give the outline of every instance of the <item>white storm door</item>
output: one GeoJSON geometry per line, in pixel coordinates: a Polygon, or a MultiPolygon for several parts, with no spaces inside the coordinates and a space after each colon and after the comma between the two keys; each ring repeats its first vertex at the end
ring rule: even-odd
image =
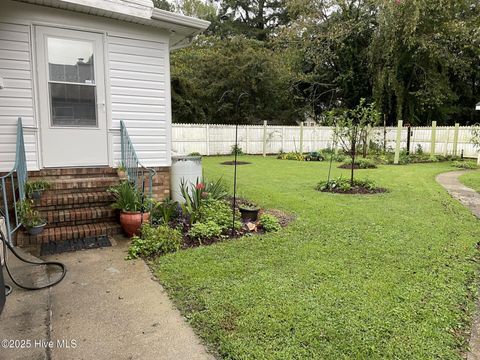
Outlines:
{"type": "Polygon", "coordinates": [[[108,164],[107,119],[106,121],[103,39],[101,34],[79,31],[37,26],[36,31],[36,44],[38,64],[38,85],[39,91],[42,158],[44,167],[100,166],[108,164]]]}

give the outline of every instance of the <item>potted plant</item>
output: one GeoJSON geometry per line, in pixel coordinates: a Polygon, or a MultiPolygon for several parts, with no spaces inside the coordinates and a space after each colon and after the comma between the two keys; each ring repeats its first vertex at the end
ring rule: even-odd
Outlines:
{"type": "Polygon", "coordinates": [[[126,168],[122,162],[118,167],[117,170],[117,174],[120,179],[123,180],[127,179],[127,175],[126,168]]]}
{"type": "Polygon", "coordinates": [[[135,185],[127,181],[122,181],[121,183],[108,189],[108,192],[112,194],[116,201],[112,204],[112,208],[120,210],[120,224],[129,238],[138,233],[142,224],[149,221],[150,213],[144,210],[149,209],[150,200],[143,197],[140,191],[136,187],[135,185]]]}
{"type": "Polygon", "coordinates": [[[253,222],[257,221],[258,215],[260,209],[256,204],[250,203],[246,203],[239,205],[239,209],[241,216],[242,220],[246,222],[253,222]]]}
{"type": "Polygon", "coordinates": [[[46,221],[41,217],[39,212],[33,208],[33,199],[25,199],[19,203],[19,218],[22,224],[27,231],[31,235],[37,235],[41,233],[46,225],[46,221]]]}
{"type": "Polygon", "coordinates": [[[43,191],[47,190],[51,187],[51,183],[46,180],[42,179],[38,179],[40,180],[28,181],[26,182],[24,187],[26,196],[30,199],[39,200],[43,191]]]}

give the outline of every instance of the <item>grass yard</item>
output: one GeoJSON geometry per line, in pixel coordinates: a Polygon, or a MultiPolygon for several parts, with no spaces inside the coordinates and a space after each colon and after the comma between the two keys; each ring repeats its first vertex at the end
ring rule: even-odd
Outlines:
{"type": "MultiPolygon", "coordinates": [[[[381,166],[377,169],[357,171],[357,176],[374,178],[380,186],[388,188],[390,193],[375,195],[342,195],[317,192],[314,188],[317,182],[326,178],[329,163],[287,161],[268,158],[246,156],[240,158],[253,164],[239,167],[238,186],[241,195],[266,207],[281,209],[296,215],[296,220],[287,229],[259,237],[250,237],[182,251],[159,258],[154,265],[156,274],[175,302],[204,341],[224,359],[361,359],[392,358],[403,359],[460,358],[465,349],[474,305],[473,297],[478,267],[476,245],[480,238],[480,224],[476,218],[448,195],[434,180],[436,173],[452,170],[449,163],[420,164],[404,166],[381,166]]],[[[232,157],[212,157],[204,159],[205,174],[210,180],[222,176],[229,181],[232,177],[233,167],[218,164],[232,157]]],[[[333,175],[348,174],[348,170],[340,170],[334,166],[333,175]]]]}
{"type": "Polygon", "coordinates": [[[480,193],[480,170],[475,172],[470,172],[461,176],[460,181],[465,185],[475,190],[480,193]]]}

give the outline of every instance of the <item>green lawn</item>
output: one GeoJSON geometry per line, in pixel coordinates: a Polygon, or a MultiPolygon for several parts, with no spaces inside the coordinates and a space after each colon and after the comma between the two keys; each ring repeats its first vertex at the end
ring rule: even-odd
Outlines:
{"type": "MultiPolygon", "coordinates": [[[[282,209],[296,215],[296,221],[279,233],[230,241],[180,252],[159,258],[155,266],[158,277],[178,306],[202,339],[224,359],[363,359],[386,358],[410,359],[459,358],[465,350],[473,306],[472,296],[478,267],[476,244],[480,238],[480,225],[476,218],[448,195],[434,180],[436,174],[453,169],[448,163],[421,164],[404,166],[384,166],[370,170],[358,170],[358,176],[374,178],[380,186],[389,188],[389,194],[358,196],[321,193],[314,190],[315,183],[327,177],[328,163],[292,161],[258,157],[241,157],[254,164],[239,167],[239,190],[241,195],[268,207],[282,209]]],[[[209,180],[221,176],[230,181],[234,167],[219,165],[226,157],[204,158],[205,173],[209,180]]],[[[335,176],[349,171],[333,168],[335,176]]]]}
{"type": "Polygon", "coordinates": [[[470,172],[461,176],[460,181],[465,185],[475,190],[480,193],[480,171],[475,171],[477,172],[470,172]]]}

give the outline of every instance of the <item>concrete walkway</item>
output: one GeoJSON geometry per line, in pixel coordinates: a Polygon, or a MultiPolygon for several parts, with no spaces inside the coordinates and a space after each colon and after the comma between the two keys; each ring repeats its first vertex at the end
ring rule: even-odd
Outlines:
{"type": "Polygon", "coordinates": [[[161,285],[153,279],[150,271],[143,261],[124,261],[128,244],[126,240],[119,239],[115,247],[61,254],[47,259],[61,261],[67,265],[68,271],[66,278],[58,285],[49,289],[36,292],[28,292],[16,289],[7,299],[6,309],[0,318],[0,340],[4,338],[23,338],[52,340],[55,344],[52,349],[39,349],[45,351],[41,355],[38,349],[9,350],[8,354],[0,349],[0,359],[36,359],[53,359],[57,360],[82,359],[179,359],[213,359],[173,305],[161,285]],[[29,333],[30,328],[39,330],[33,334],[29,333]]]}
{"type": "MultiPolygon", "coordinates": [[[[466,173],[466,171],[453,171],[438,175],[436,179],[447,191],[451,196],[458,200],[472,212],[476,217],[480,219],[480,194],[474,190],[463,185],[458,179],[458,177],[466,173]]],[[[472,326],[470,342],[469,343],[470,351],[467,355],[467,360],[480,360],[480,298],[477,299],[476,314],[472,326]]]]}

